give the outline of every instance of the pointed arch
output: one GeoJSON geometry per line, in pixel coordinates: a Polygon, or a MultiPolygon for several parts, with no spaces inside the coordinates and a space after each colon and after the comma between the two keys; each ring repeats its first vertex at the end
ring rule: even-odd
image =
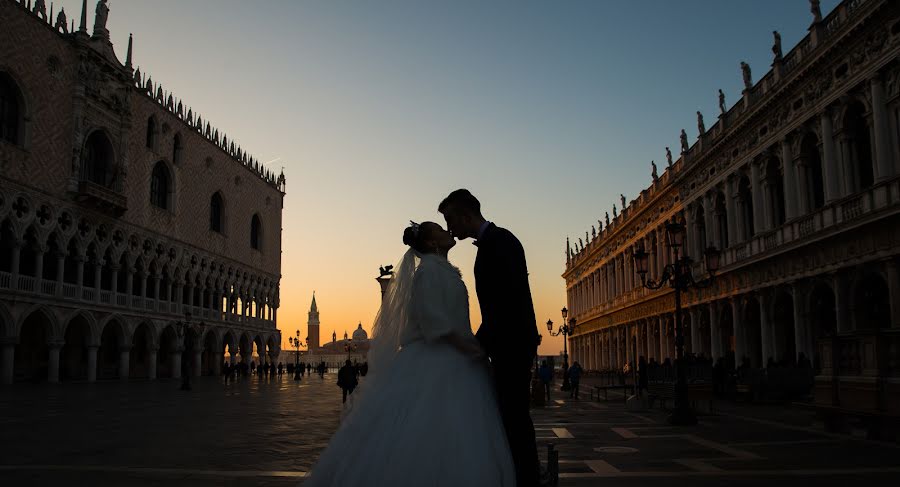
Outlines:
{"type": "Polygon", "coordinates": [[[7,71],[0,69],[0,140],[19,146],[25,147],[26,130],[29,119],[26,115],[27,104],[24,95],[20,86],[7,71]]]}
{"type": "Polygon", "coordinates": [[[172,208],[172,202],[173,184],[170,170],[164,161],[158,161],[154,166],[151,177],[150,196],[151,205],[161,209],[168,210],[172,208]]]}
{"type": "Polygon", "coordinates": [[[261,220],[258,214],[254,214],[251,219],[250,230],[250,245],[252,249],[257,250],[261,250],[262,246],[263,231],[262,228],[261,220]]]}
{"type": "Polygon", "coordinates": [[[220,191],[216,191],[211,197],[210,202],[210,230],[219,233],[224,233],[225,209],[225,205],[223,197],[220,191]]]}

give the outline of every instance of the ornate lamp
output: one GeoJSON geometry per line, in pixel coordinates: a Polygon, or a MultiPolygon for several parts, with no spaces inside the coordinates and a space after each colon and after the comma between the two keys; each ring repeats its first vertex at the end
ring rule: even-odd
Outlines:
{"type": "Polygon", "coordinates": [[[674,217],[673,217],[671,221],[665,224],[667,243],[669,247],[676,251],[683,246],[685,235],[685,227],[684,223],[674,217]]]}

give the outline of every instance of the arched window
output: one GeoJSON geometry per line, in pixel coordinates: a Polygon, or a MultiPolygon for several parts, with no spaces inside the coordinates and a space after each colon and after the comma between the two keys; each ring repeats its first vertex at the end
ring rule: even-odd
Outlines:
{"type": "Polygon", "coordinates": [[[815,134],[809,133],[803,139],[801,145],[801,157],[800,161],[801,167],[805,167],[805,178],[808,190],[806,196],[809,208],[815,210],[823,207],[825,202],[824,179],[822,163],[821,157],[818,148],[818,139],[815,134]]]}
{"type": "Polygon", "coordinates": [[[210,230],[220,233],[223,231],[223,201],[220,193],[217,192],[212,195],[210,202],[210,230]]]}
{"type": "Polygon", "coordinates": [[[170,209],[171,178],[168,169],[163,161],[158,161],[153,169],[151,179],[151,190],[150,199],[152,205],[162,209],[170,209]]]}
{"type": "Polygon", "coordinates": [[[260,250],[261,246],[261,235],[262,231],[261,226],[261,222],[259,216],[255,214],[252,218],[251,222],[250,237],[250,245],[252,249],[260,250]]]}
{"type": "Polygon", "coordinates": [[[22,121],[24,108],[21,94],[16,85],[10,77],[4,73],[0,73],[0,140],[6,141],[15,144],[22,144],[20,133],[23,123],[22,121]]]}
{"type": "Polygon", "coordinates": [[[89,181],[102,186],[109,186],[113,183],[112,178],[112,171],[114,158],[112,145],[107,136],[101,131],[95,131],[87,138],[83,152],[81,175],[81,179],[85,181],[89,181]]]}
{"type": "Polygon", "coordinates": [[[741,226],[745,240],[748,240],[754,236],[754,226],[753,197],[750,182],[748,177],[744,174],[739,181],[738,186],[738,191],[740,207],[740,218],[738,222],[741,226]]]}
{"type": "Polygon", "coordinates": [[[177,165],[181,163],[182,153],[183,149],[181,133],[174,135],[173,145],[173,149],[172,162],[177,165]]]}
{"type": "Polygon", "coordinates": [[[155,116],[150,116],[147,123],[146,134],[146,144],[147,148],[154,149],[156,148],[157,135],[158,133],[157,122],[155,116]]]}
{"type": "Polygon", "coordinates": [[[772,217],[771,225],[775,228],[779,227],[785,223],[785,200],[782,165],[778,159],[773,157],[769,159],[766,165],[765,182],[767,189],[767,211],[772,217]]]}
{"type": "Polygon", "coordinates": [[[728,222],[727,207],[724,193],[720,191],[716,194],[714,212],[720,242],[719,240],[719,247],[721,251],[729,247],[728,222]]]}
{"type": "Polygon", "coordinates": [[[850,185],[850,190],[855,192],[869,187],[874,184],[874,171],[869,127],[865,115],[865,108],[860,101],[855,101],[848,108],[844,115],[843,124],[843,131],[841,138],[845,160],[845,166],[851,176],[850,185]]]}

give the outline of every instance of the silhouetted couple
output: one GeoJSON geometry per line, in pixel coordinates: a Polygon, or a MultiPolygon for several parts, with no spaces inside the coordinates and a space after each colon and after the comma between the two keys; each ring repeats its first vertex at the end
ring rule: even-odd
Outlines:
{"type": "Polygon", "coordinates": [[[408,248],[386,290],[375,324],[368,360],[371,365],[367,379],[347,401],[342,423],[303,486],[470,486],[503,487],[539,485],[539,468],[534,429],[529,410],[531,369],[539,342],[523,246],[513,234],[483,218],[479,201],[466,190],[456,190],[440,203],[438,210],[445,218],[449,232],[434,222],[412,223],[402,234],[408,248]],[[483,321],[476,335],[470,331],[468,292],[458,269],[448,261],[448,253],[459,240],[473,238],[478,249],[473,273],[483,321]]]}

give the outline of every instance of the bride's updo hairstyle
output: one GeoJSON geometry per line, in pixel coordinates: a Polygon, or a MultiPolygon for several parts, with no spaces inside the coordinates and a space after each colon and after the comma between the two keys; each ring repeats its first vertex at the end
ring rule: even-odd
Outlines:
{"type": "Polygon", "coordinates": [[[404,230],[403,237],[403,243],[411,247],[418,252],[423,254],[432,252],[427,246],[426,242],[430,236],[429,225],[430,222],[423,222],[421,225],[411,221],[409,226],[404,230]]]}

